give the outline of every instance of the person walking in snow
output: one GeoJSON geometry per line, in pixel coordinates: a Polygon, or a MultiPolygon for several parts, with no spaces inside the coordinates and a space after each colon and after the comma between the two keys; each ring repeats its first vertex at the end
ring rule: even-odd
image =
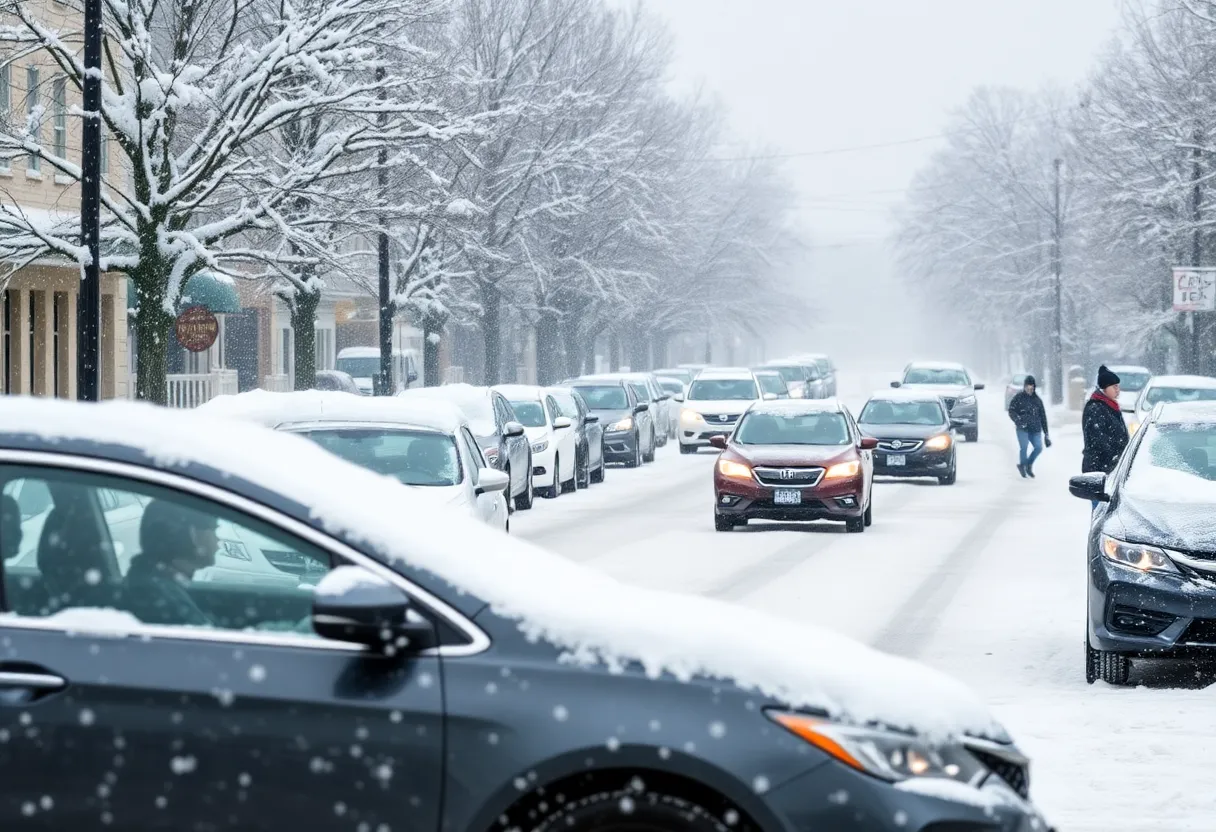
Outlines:
{"type": "Polygon", "coordinates": [[[1121,379],[1104,365],[1099,368],[1096,389],[1085,404],[1082,416],[1082,427],[1084,443],[1082,473],[1099,472],[1109,474],[1115,467],[1130,438],[1118,401],[1121,379]]]}
{"type": "Polygon", "coordinates": [[[1029,375],[1025,378],[1023,390],[1016,394],[1010,402],[1008,413],[1015,426],[1019,447],[1019,462],[1017,469],[1023,478],[1034,478],[1033,464],[1042,452],[1044,446],[1051,448],[1051,442],[1046,410],[1042,400],[1037,394],[1035,377],[1029,375]]]}

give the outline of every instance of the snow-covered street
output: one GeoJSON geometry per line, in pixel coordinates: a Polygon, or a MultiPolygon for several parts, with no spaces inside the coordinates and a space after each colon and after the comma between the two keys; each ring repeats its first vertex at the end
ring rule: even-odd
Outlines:
{"type": "MultiPolygon", "coordinates": [[[[659,452],[658,464],[637,471],[612,469],[604,486],[544,503],[540,510],[513,516],[513,533],[631,583],[711,596],[836,630],[890,652],[915,658],[969,683],[988,701],[1033,760],[1033,796],[1062,830],[1210,829],[1216,813],[1216,794],[1199,774],[1207,769],[1207,726],[1216,721],[1216,705],[1206,687],[1213,680],[1167,665],[1127,690],[1085,683],[1083,665],[1086,505],[1067,494],[1067,478],[1080,469],[1080,427],[1064,419],[1053,430],[1054,445],[1037,464],[1038,480],[1022,480],[1016,473],[1016,444],[997,389],[981,393],[981,442],[960,447],[959,483],[947,488],[928,481],[880,481],[875,490],[874,526],[862,535],[846,535],[842,525],[754,524],[731,533],[715,533],[711,520],[712,453],[681,457],[671,445],[659,452]]],[[[841,390],[856,413],[868,390],[884,386],[891,376],[846,377],[841,390]]]]}

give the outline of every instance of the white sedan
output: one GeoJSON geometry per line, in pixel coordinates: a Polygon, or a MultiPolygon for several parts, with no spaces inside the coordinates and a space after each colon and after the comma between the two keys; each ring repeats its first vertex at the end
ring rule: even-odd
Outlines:
{"type": "Polygon", "coordinates": [[[564,490],[574,491],[577,487],[577,432],[572,421],[563,415],[556,401],[542,387],[527,385],[501,385],[493,388],[508,399],[518,420],[524,427],[530,442],[533,456],[533,481],[535,489],[543,496],[553,498],[561,495],[564,490]]]}

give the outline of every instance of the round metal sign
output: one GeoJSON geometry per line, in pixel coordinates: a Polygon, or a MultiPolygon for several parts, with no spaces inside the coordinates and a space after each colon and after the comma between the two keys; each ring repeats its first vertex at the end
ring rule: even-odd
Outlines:
{"type": "Polygon", "coordinates": [[[215,342],[219,333],[219,323],[214,314],[204,306],[191,306],[182,311],[176,319],[175,330],[177,339],[184,348],[192,352],[207,351],[215,342]]]}

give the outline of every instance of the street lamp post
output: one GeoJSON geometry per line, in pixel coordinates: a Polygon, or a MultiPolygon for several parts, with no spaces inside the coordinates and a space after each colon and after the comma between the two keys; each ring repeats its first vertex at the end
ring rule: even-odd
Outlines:
{"type": "Polygon", "coordinates": [[[77,399],[84,401],[97,401],[100,396],[100,332],[101,302],[100,281],[101,111],[102,0],[84,0],[84,54],[81,207],[81,239],[88,252],[88,260],[83,266],[77,306],[77,399]]]}

